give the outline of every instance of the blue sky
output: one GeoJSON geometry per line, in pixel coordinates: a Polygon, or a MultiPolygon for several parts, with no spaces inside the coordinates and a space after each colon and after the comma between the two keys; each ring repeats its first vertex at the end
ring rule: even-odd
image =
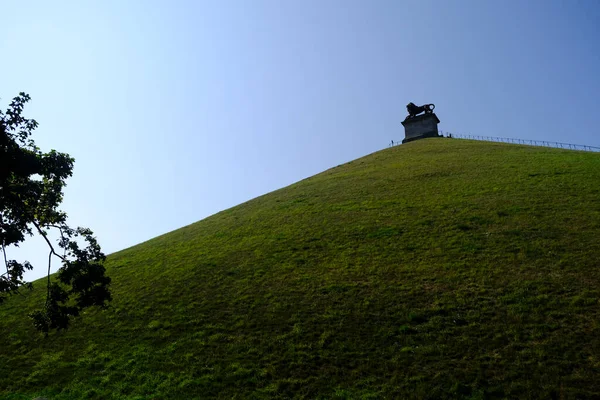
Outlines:
{"type": "MultiPolygon", "coordinates": [[[[71,224],[92,227],[107,254],[191,223],[255,197],[386,147],[390,140],[402,140],[406,103],[435,103],[441,130],[457,133],[554,141],[600,146],[597,121],[600,104],[600,3],[596,1],[335,1],[331,0],[227,1],[2,1],[0,19],[0,108],[5,109],[9,100],[23,90],[33,96],[25,114],[41,123],[33,138],[43,150],[56,149],[76,157],[75,169],[67,187],[63,209],[69,213],[71,224]]],[[[30,278],[42,277],[47,253],[38,237],[11,255],[32,261],[37,268],[30,278]]]]}

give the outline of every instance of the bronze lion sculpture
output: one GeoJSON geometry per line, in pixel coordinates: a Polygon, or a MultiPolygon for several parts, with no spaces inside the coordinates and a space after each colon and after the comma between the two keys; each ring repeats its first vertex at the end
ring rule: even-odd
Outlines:
{"type": "Polygon", "coordinates": [[[406,118],[406,119],[413,118],[419,114],[423,112],[426,114],[431,114],[435,108],[435,104],[427,104],[420,106],[416,106],[414,103],[410,102],[406,107],[409,114],[406,118]]]}

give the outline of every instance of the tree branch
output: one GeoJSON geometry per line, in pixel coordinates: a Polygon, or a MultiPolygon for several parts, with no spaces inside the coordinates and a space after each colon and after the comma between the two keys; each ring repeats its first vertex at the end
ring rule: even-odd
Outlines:
{"type": "Polygon", "coordinates": [[[47,308],[50,297],[50,286],[51,282],[50,281],[51,263],[51,259],[53,251],[53,249],[49,254],[48,264],[47,281],[47,296],[45,304],[47,308]]]}
{"type": "Polygon", "coordinates": [[[10,278],[10,273],[9,269],[8,264],[5,247],[4,243],[2,243],[2,247],[4,259],[5,264],[6,268],[6,273],[8,278],[10,278]]]}
{"type": "Polygon", "coordinates": [[[44,239],[50,248],[51,250],[50,254],[52,255],[53,254],[65,262],[67,261],[66,258],[56,253],[52,244],[48,239],[46,233],[42,231],[41,227],[40,226],[36,221],[32,221],[33,224],[44,239]]]}
{"type": "MultiPolygon", "coordinates": [[[[6,254],[4,238],[3,237],[2,247],[4,259],[6,270],[7,278],[10,278],[10,273],[8,265],[8,262],[6,254]]],[[[4,225],[3,224],[3,217],[1,212],[0,214],[0,224],[4,225]]]]}
{"type": "MultiPolygon", "coordinates": [[[[42,230],[40,226],[36,221],[32,221],[33,224],[44,239],[50,248],[48,259],[47,283],[47,290],[46,307],[50,298],[50,289],[51,283],[50,279],[51,271],[51,263],[53,254],[59,258],[64,262],[67,262],[66,258],[56,253],[52,244],[48,239],[46,233],[42,230]]],[[[62,229],[59,228],[61,232],[61,237],[63,236],[62,229]]]]}

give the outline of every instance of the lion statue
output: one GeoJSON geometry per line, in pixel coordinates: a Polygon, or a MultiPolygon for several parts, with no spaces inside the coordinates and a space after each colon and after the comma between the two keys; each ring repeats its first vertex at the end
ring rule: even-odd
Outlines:
{"type": "Polygon", "coordinates": [[[416,106],[414,103],[410,102],[406,107],[409,114],[406,118],[406,119],[413,118],[419,114],[423,112],[426,114],[431,114],[435,108],[435,104],[427,104],[420,106],[416,106]]]}

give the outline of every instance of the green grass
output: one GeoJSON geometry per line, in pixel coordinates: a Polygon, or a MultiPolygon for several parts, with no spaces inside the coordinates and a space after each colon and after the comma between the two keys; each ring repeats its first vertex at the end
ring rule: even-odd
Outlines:
{"type": "Polygon", "coordinates": [[[426,139],[374,153],[217,214],[206,219],[110,256],[107,262],[114,298],[110,310],[89,312],[68,330],[44,338],[34,332],[25,314],[42,303],[43,283],[36,281],[36,291],[12,298],[0,308],[0,398],[25,399],[43,395],[53,399],[294,398],[319,399],[440,398],[552,398],[579,399],[600,397],[600,154],[451,139],[426,139]]]}

